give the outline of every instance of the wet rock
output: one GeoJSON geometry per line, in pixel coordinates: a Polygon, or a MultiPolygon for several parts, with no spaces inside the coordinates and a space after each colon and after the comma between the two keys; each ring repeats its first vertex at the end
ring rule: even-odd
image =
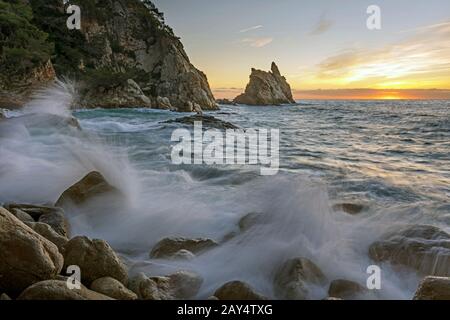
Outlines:
{"type": "Polygon", "coordinates": [[[198,293],[203,282],[203,279],[197,274],[192,272],[184,271],[179,271],[169,276],[169,285],[171,289],[171,294],[174,298],[179,299],[187,299],[195,297],[198,293]]]}
{"type": "Polygon", "coordinates": [[[246,231],[258,223],[261,219],[262,214],[257,212],[253,212],[246,215],[242,218],[240,219],[239,224],[240,231],[242,232],[246,231]]]}
{"type": "Polygon", "coordinates": [[[144,273],[140,273],[130,279],[128,288],[136,294],[140,300],[166,300],[170,297],[162,296],[160,293],[158,288],[157,283],[148,277],[144,273]]]}
{"type": "Polygon", "coordinates": [[[18,300],[113,300],[113,299],[102,294],[92,291],[81,285],[81,289],[70,289],[67,285],[66,281],[56,280],[49,280],[45,281],[39,282],[29,287],[22,292],[18,298],[18,300]]]}
{"type": "Polygon", "coordinates": [[[329,296],[334,298],[338,298],[346,300],[356,299],[361,294],[367,293],[367,289],[355,282],[347,280],[342,279],[338,279],[331,282],[328,292],[329,296]]]}
{"type": "Polygon", "coordinates": [[[214,296],[221,300],[267,300],[267,298],[257,292],[249,285],[241,281],[233,281],[225,284],[215,291],[214,296]]]}
{"type": "Polygon", "coordinates": [[[31,222],[36,221],[50,225],[56,232],[62,236],[66,237],[70,237],[70,226],[65,216],[64,209],[57,207],[44,206],[27,204],[8,204],[6,207],[10,212],[19,210],[31,216],[33,221],[28,221],[31,222]]]}
{"type": "Polygon", "coordinates": [[[386,233],[381,240],[372,244],[369,249],[369,254],[370,258],[377,262],[389,262],[395,265],[405,266],[411,268],[424,275],[443,276],[445,277],[450,276],[450,235],[441,229],[433,226],[423,225],[415,225],[411,226],[406,226],[397,231],[386,233]]]}
{"type": "Polygon", "coordinates": [[[32,223],[26,223],[29,227],[33,229],[34,231],[53,243],[57,246],[60,253],[62,253],[67,242],[69,241],[68,238],[63,236],[58,233],[49,225],[44,223],[38,222],[34,222],[32,223]]]}
{"type": "Polygon", "coordinates": [[[27,213],[19,209],[11,209],[10,212],[11,213],[17,218],[21,221],[25,223],[26,222],[34,222],[34,219],[27,213]]]}
{"type": "Polygon", "coordinates": [[[185,249],[181,250],[180,250],[171,256],[170,258],[174,260],[191,260],[195,258],[196,257],[193,253],[188,250],[183,250],[185,249]]]}
{"type": "Polygon", "coordinates": [[[429,276],[424,279],[420,284],[414,296],[414,300],[450,300],[450,277],[437,277],[429,276]]]}
{"type": "Polygon", "coordinates": [[[110,193],[117,195],[121,195],[119,190],[108,183],[101,173],[94,171],[88,174],[83,178],[68,189],[60,196],[56,203],[56,206],[63,206],[67,204],[73,204],[78,205],[82,204],[91,199],[98,196],[110,193]]]}
{"type": "Polygon", "coordinates": [[[38,205],[28,204],[24,204],[10,203],[5,206],[5,209],[9,210],[11,212],[16,209],[20,210],[26,213],[32,217],[34,221],[38,221],[41,215],[47,214],[60,211],[62,209],[54,207],[48,206],[38,205]]]}
{"type": "Polygon", "coordinates": [[[157,104],[157,106],[159,109],[163,109],[172,110],[173,108],[173,107],[170,102],[170,99],[166,97],[162,97],[158,96],[156,100],[157,104]]]}
{"type": "Polygon", "coordinates": [[[144,93],[139,85],[132,79],[128,79],[118,85],[110,87],[91,87],[89,86],[83,90],[83,95],[80,102],[84,107],[89,108],[101,107],[106,108],[123,108],[138,107],[151,108],[152,106],[151,99],[144,93]]]}
{"type": "Polygon", "coordinates": [[[70,227],[63,210],[58,208],[58,209],[54,208],[57,209],[54,211],[40,216],[38,222],[44,223],[52,227],[52,229],[58,233],[60,235],[64,237],[70,237],[70,227]]]}
{"type": "Polygon", "coordinates": [[[148,277],[144,274],[140,273],[131,279],[129,285],[129,289],[136,293],[141,300],[168,300],[189,299],[194,297],[197,295],[203,281],[200,276],[191,272],[181,271],[172,275],[161,277],[148,277]]]}
{"type": "Polygon", "coordinates": [[[4,208],[0,208],[0,288],[9,294],[17,294],[29,286],[40,281],[55,278],[60,272],[63,265],[63,258],[55,244],[38,234],[15,217],[4,208]]]}
{"type": "Polygon", "coordinates": [[[307,298],[309,294],[311,285],[322,286],[328,281],[318,266],[308,259],[304,258],[295,258],[287,261],[276,271],[274,281],[274,291],[276,296],[281,299],[290,300],[303,300],[307,298]]]}
{"type": "Polygon", "coordinates": [[[81,281],[88,286],[97,279],[105,277],[111,277],[126,285],[128,276],[126,268],[113,250],[105,241],[96,239],[92,240],[86,237],[76,237],[71,239],[64,248],[64,258],[65,268],[71,265],[76,265],[80,267],[81,271],[81,281]]]}
{"type": "Polygon", "coordinates": [[[290,85],[287,83],[286,78],[281,75],[277,65],[273,62],[271,67],[271,71],[267,72],[259,70],[253,69],[250,76],[250,81],[246,88],[244,93],[235,98],[233,102],[240,104],[255,105],[259,105],[263,106],[268,105],[293,104],[295,103],[292,93],[290,85]]]}
{"type": "Polygon", "coordinates": [[[239,129],[238,127],[228,122],[219,119],[212,116],[202,115],[197,114],[197,115],[170,120],[163,122],[164,123],[178,123],[190,125],[194,125],[195,122],[201,122],[203,127],[204,128],[227,129],[239,129]]]}
{"type": "Polygon", "coordinates": [[[194,239],[180,238],[167,238],[163,239],[156,244],[150,253],[150,258],[170,258],[181,250],[187,250],[192,253],[197,254],[217,246],[217,243],[210,239],[202,238],[194,239]]]}
{"type": "Polygon", "coordinates": [[[348,203],[340,203],[342,204],[337,204],[333,206],[333,209],[336,211],[341,211],[347,213],[351,215],[355,215],[361,213],[365,208],[364,206],[360,204],[348,203]]]}
{"type": "Polygon", "coordinates": [[[113,278],[109,277],[104,277],[94,281],[91,285],[91,290],[105,295],[112,298],[119,300],[135,300],[138,298],[136,294],[130,290],[125,287],[122,283],[113,278]]]}

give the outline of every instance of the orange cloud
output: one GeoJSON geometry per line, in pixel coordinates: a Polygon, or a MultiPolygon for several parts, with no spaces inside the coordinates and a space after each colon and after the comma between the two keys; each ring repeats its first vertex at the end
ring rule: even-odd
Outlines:
{"type": "Polygon", "coordinates": [[[413,30],[415,34],[407,40],[375,50],[358,48],[345,51],[337,55],[328,58],[320,63],[312,74],[312,78],[308,79],[308,82],[315,82],[319,86],[334,84],[337,87],[373,87],[382,89],[387,88],[426,88],[439,87],[450,88],[450,30],[450,22],[446,22],[413,30]]]}

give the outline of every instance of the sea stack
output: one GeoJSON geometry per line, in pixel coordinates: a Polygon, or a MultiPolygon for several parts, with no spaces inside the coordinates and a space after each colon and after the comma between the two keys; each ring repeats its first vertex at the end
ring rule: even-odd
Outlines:
{"type": "Polygon", "coordinates": [[[293,104],[295,103],[290,86],[284,76],[282,76],[275,62],[272,62],[271,71],[268,72],[252,68],[252,71],[250,77],[250,81],[246,88],[245,92],[234,99],[235,103],[251,105],[259,105],[263,106],[270,105],[293,104]]]}

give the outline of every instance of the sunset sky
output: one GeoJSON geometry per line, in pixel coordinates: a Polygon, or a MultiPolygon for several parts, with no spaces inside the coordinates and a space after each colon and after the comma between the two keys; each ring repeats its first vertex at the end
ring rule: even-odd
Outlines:
{"type": "Polygon", "coordinates": [[[232,98],[243,91],[248,81],[251,67],[268,70],[272,61],[276,62],[292,87],[296,98],[356,99],[375,98],[389,99],[404,98],[429,98],[450,99],[450,0],[413,1],[409,0],[236,0],[155,0],[155,4],[165,13],[167,22],[181,39],[194,65],[206,73],[216,97],[232,98]],[[373,3],[381,7],[382,29],[373,31],[366,29],[367,7],[373,3]]]}

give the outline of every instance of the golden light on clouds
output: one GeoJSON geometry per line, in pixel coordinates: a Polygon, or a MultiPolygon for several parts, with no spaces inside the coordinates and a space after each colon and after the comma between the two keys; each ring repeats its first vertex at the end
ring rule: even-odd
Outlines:
{"type": "Polygon", "coordinates": [[[447,22],[413,30],[414,35],[403,41],[380,49],[367,49],[363,48],[349,49],[337,55],[330,57],[323,61],[313,70],[309,74],[309,78],[301,80],[303,83],[308,82],[318,87],[323,86],[329,87],[333,85],[337,88],[365,87],[386,89],[393,88],[403,89],[408,88],[450,88],[450,22],[447,22]]]}

